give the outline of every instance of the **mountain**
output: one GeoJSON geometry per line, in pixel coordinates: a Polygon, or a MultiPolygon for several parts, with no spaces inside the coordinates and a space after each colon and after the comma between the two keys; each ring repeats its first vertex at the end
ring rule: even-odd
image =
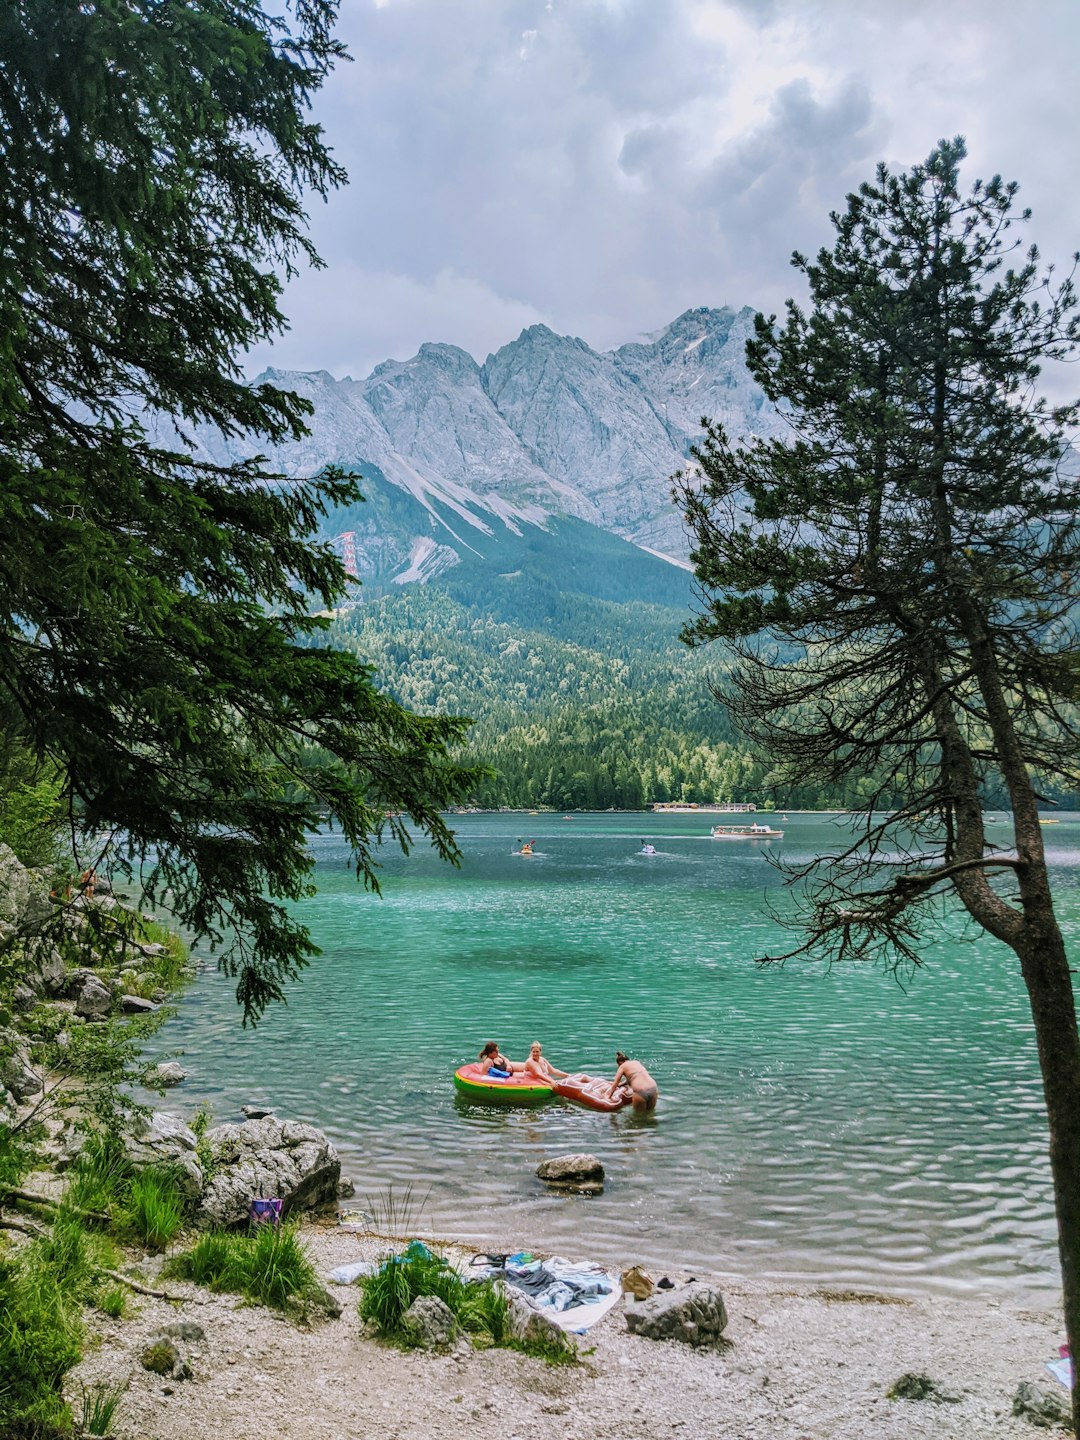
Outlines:
{"type": "MultiPolygon", "coordinates": [[[[669,476],[684,463],[705,414],[721,420],[733,435],[772,435],[780,422],[745,369],[743,355],[754,312],[701,308],[688,311],[657,334],[610,352],[597,352],[580,339],[557,335],[545,325],[531,326],[480,364],[457,346],[426,342],[409,361],[383,361],[365,380],[337,379],[328,374],[267,370],[255,380],[298,391],[315,407],[308,436],[270,450],[273,466],[293,478],[307,477],[331,462],[359,473],[371,506],[332,516],[325,532],[337,538],[357,578],[371,584],[424,583],[497,544],[514,550],[514,539],[570,518],[684,564],[688,544],[669,494],[669,476]]],[[[267,447],[200,428],[194,437],[196,453],[219,463],[251,455],[267,447]]],[[[158,438],[173,444],[176,435],[164,424],[158,438]]],[[[495,562],[512,570],[510,554],[495,562]]]]}

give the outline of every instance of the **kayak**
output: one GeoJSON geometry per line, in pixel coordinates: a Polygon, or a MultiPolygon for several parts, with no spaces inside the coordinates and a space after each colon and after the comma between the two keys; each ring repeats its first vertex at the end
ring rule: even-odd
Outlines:
{"type": "Polygon", "coordinates": [[[536,1081],[534,1077],[518,1072],[507,1078],[496,1078],[489,1075],[489,1065],[473,1062],[462,1066],[454,1074],[454,1085],[461,1096],[473,1102],[484,1104],[525,1106],[543,1103],[553,1098],[555,1092],[551,1085],[536,1081]]]}
{"type": "Polygon", "coordinates": [[[607,1112],[619,1110],[632,1101],[630,1092],[622,1086],[614,1097],[609,1097],[610,1082],[605,1079],[581,1074],[568,1076],[553,1083],[553,1090],[556,1095],[591,1109],[607,1112]]]}

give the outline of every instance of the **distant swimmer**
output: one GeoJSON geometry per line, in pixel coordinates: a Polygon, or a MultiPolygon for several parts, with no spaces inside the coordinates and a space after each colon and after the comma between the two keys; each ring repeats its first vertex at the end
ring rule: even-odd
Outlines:
{"type": "Polygon", "coordinates": [[[633,1110],[637,1113],[647,1113],[655,1110],[658,1093],[658,1087],[642,1062],[628,1058],[623,1052],[617,1051],[615,1056],[618,1068],[608,1093],[609,1097],[613,1097],[616,1090],[621,1085],[626,1087],[631,1093],[633,1110]]]}

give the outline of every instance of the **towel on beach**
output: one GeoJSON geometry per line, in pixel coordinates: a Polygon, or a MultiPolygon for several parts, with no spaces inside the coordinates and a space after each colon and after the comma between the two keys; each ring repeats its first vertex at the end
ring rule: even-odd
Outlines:
{"type": "Polygon", "coordinates": [[[530,1305],[567,1332],[583,1334],[622,1298],[619,1283],[598,1265],[588,1262],[572,1262],[560,1256],[538,1261],[520,1254],[508,1256],[500,1264],[492,1256],[479,1256],[472,1269],[484,1278],[498,1278],[523,1295],[530,1305]]]}

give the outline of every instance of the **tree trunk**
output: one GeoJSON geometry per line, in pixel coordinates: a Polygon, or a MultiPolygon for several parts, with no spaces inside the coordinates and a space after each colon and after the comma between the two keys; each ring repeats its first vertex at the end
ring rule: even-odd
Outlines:
{"type": "Polygon", "coordinates": [[[1056,1206],[1066,1334],[1073,1359],[1072,1397],[1074,1425],[1080,1420],[1080,1045],[1072,980],[1062,935],[1051,908],[1041,917],[1028,916],[1024,937],[1016,948],[1031,1005],[1042,1075],[1049,1130],[1049,1150],[1056,1206]]]}

